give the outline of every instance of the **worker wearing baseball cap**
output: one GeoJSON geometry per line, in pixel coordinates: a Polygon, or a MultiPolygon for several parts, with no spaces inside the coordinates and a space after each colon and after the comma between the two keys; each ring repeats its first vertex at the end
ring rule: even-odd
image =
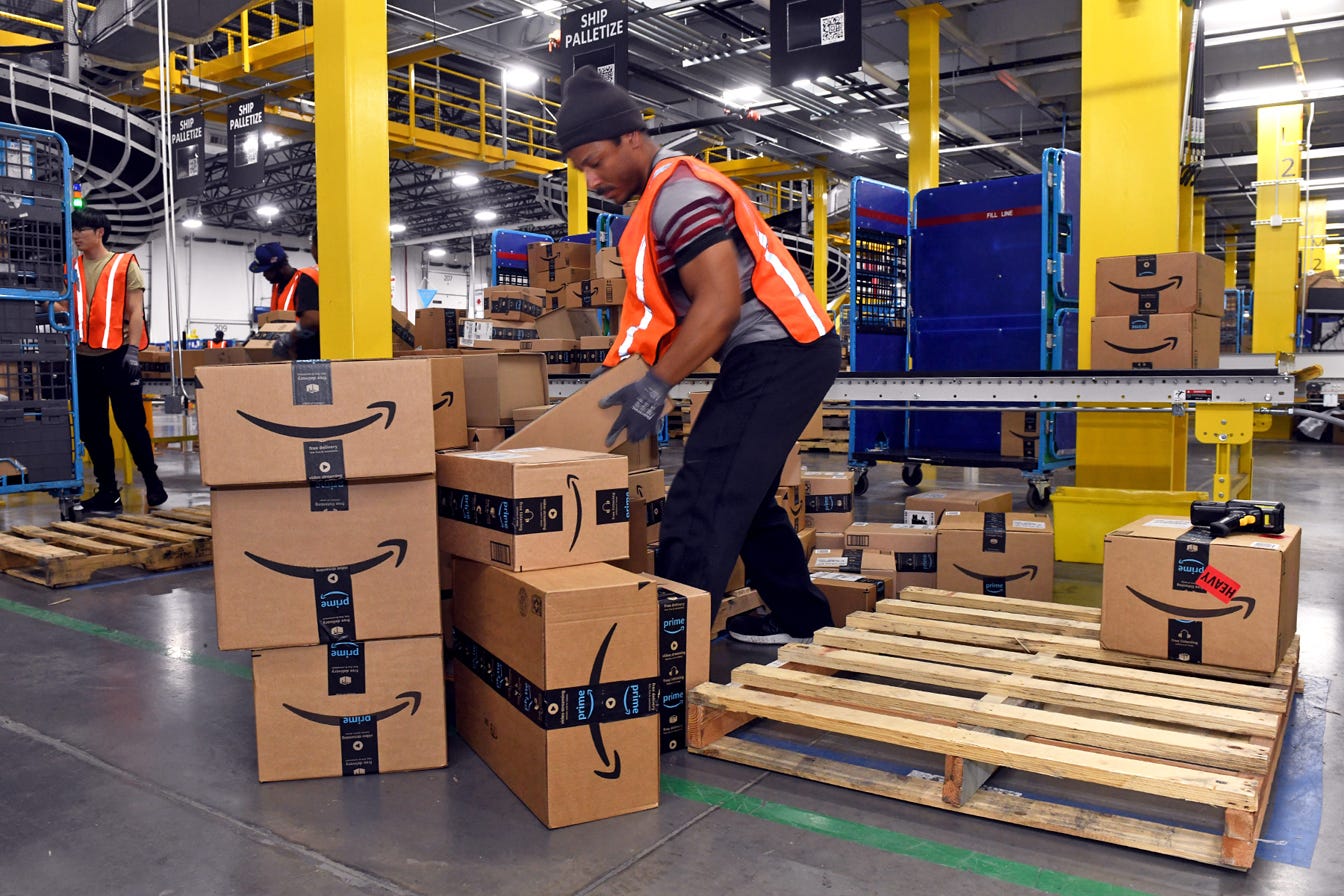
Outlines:
{"type": "MultiPolygon", "coordinates": [[[[284,310],[295,312],[298,325],[294,330],[275,342],[273,349],[279,358],[315,359],[320,357],[320,349],[317,337],[317,324],[319,293],[319,271],[317,266],[294,269],[281,243],[269,242],[258,245],[254,251],[254,259],[249,265],[249,271],[260,274],[272,285],[271,311],[284,310]]],[[[316,235],[314,231],[313,244],[315,253],[316,235]]]]}

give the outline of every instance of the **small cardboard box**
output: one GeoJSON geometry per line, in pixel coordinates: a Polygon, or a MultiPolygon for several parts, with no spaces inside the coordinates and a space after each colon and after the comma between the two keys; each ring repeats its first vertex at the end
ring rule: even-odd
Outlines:
{"type": "Polygon", "coordinates": [[[581,375],[589,375],[596,371],[598,367],[602,366],[615,341],[614,337],[608,336],[584,336],[579,339],[579,346],[574,355],[577,373],[581,375]]]}
{"type": "Polygon", "coordinates": [[[705,591],[653,575],[647,576],[657,588],[659,620],[660,704],[660,746],[663,753],[685,748],[686,743],[686,717],[689,691],[709,680],[710,664],[710,595],[705,591]]]}
{"type": "Polygon", "coordinates": [[[257,651],[252,654],[259,781],[272,781],[360,775],[443,767],[447,762],[447,729],[444,694],[442,638],[434,636],[257,651]]]}
{"type": "Polygon", "coordinates": [[[297,320],[297,315],[295,311],[291,310],[275,310],[259,313],[256,318],[256,322],[258,327],[273,323],[295,323],[297,320]]]}
{"type": "MultiPolygon", "coordinates": [[[[542,299],[541,303],[544,311],[549,312],[563,308],[564,300],[568,292],[568,283],[561,283],[538,288],[542,299]]],[[[543,336],[548,335],[543,332],[543,336]]]]}
{"type": "Polygon", "coordinates": [[[323,512],[313,507],[307,486],[217,490],[212,493],[213,549],[219,649],[257,649],[440,634],[437,603],[439,595],[438,544],[435,535],[435,480],[429,476],[406,480],[350,483],[345,512],[323,512]]]}
{"type": "Polygon", "coordinates": [[[798,489],[801,495],[802,481],[802,470],[801,455],[796,442],[782,469],[779,483],[780,487],[788,488],[793,487],[798,489]]]}
{"type": "Polygon", "coordinates": [[[520,429],[533,422],[551,409],[553,405],[542,405],[540,406],[517,408],[514,411],[514,417],[515,429],[520,429]]]}
{"type": "Polygon", "coordinates": [[[425,349],[455,348],[458,344],[459,318],[459,310],[435,307],[419,309],[416,313],[414,325],[414,337],[416,345],[425,349]]]}
{"type": "Polygon", "coordinates": [[[1039,456],[1041,413],[1032,411],[1003,411],[1000,416],[1000,424],[1001,436],[1000,453],[1003,457],[1035,458],[1039,456]]]}
{"type": "Polygon", "coordinates": [[[583,309],[589,308],[618,307],[623,305],[627,282],[623,279],[589,279],[569,284],[563,302],[563,307],[583,309]]]}
{"type": "Polygon", "coordinates": [[[431,403],[425,399],[433,390],[430,364],[423,359],[408,360],[306,361],[301,362],[207,367],[195,371],[202,387],[197,391],[202,481],[209,486],[309,483],[330,485],[346,480],[413,477],[433,472],[434,419],[431,403]]]}
{"type": "Polygon", "coordinates": [[[600,312],[593,309],[577,309],[559,308],[547,312],[537,319],[535,325],[540,339],[561,339],[575,342],[585,337],[601,336],[603,327],[599,316],[600,312]]]}
{"type": "Polygon", "coordinates": [[[517,574],[458,558],[454,571],[455,677],[457,729],[463,739],[549,829],[655,808],[659,798],[660,662],[658,587],[645,578],[602,563],[517,574]]]}
{"type": "Polygon", "coordinates": [[[468,320],[462,322],[462,331],[459,341],[463,347],[517,349],[516,342],[537,339],[539,334],[536,328],[528,324],[511,321],[500,321],[488,319],[468,320]]]}
{"type": "Polygon", "coordinates": [[[243,349],[250,360],[256,362],[267,362],[279,360],[273,350],[276,340],[295,329],[295,322],[278,322],[263,324],[249,338],[243,345],[243,349]]]}
{"type": "Polygon", "coordinates": [[[591,243],[567,242],[537,242],[528,244],[528,260],[529,286],[536,288],[547,288],[590,278],[592,263],[592,247],[591,243]]]}
{"type": "Polygon", "coordinates": [[[1052,601],[1054,578],[1054,535],[1050,516],[1043,514],[1011,513],[990,513],[946,511],[937,528],[937,589],[1004,597],[1052,601]]]}
{"type": "Polygon", "coordinates": [[[664,472],[660,468],[629,473],[629,482],[631,514],[629,540],[629,557],[642,557],[646,547],[659,543],[666,494],[664,472]]]}
{"type": "Polygon", "coordinates": [[[805,531],[813,531],[814,550],[826,549],[833,550],[842,550],[846,547],[845,540],[845,535],[841,532],[821,532],[810,528],[805,531]]]}
{"type": "Polygon", "coordinates": [[[592,272],[595,279],[623,279],[625,275],[619,255],[619,249],[615,245],[595,250],[592,272]]]}
{"type": "Polygon", "coordinates": [[[687,416],[683,421],[682,429],[684,434],[688,434],[692,430],[704,404],[710,395],[709,391],[690,392],[688,399],[689,403],[687,416]]]}
{"type": "Polygon", "coordinates": [[[801,531],[805,526],[804,506],[802,496],[802,489],[798,486],[789,486],[776,489],[776,502],[786,513],[795,532],[801,531]]]}
{"type": "Polygon", "coordinates": [[[927,526],[937,524],[945,511],[972,511],[1005,513],[1011,511],[1013,500],[1010,492],[993,490],[953,489],[922,492],[908,496],[904,503],[904,520],[906,524],[927,526]]]}
{"type": "MultiPolygon", "coordinates": [[[[586,384],[529,426],[519,431],[500,447],[507,448],[534,447],[555,447],[602,453],[610,451],[604,442],[620,411],[619,406],[599,408],[600,401],[614,392],[642,378],[649,370],[642,358],[634,357],[612,368],[598,378],[586,384]]],[[[626,442],[626,431],[622,430],[617,439],[617,446],[626,442]]],[[[630,469],[641,469],[632,463],[630,469]]]]}
{"type": "Polygon", "coordinates": [[[395,306],[390,306],[393,351],[415,350],[417,344],[411,319],[402,311],[395,306]]]}
{"type": "Polygon", "coordinates": [[[472,452],[491,451],[497,448],[510,434],[510,430],[504,427],[469,427],[468,432],[468,447],[472,452]]]}
{"type": "Polygon", "coordinates": [[[1159,314],[1125,316],[1097,317],[1092,319],[1092,370],[1164,369],[1185,369],[1216,368],[1219,363],[1221,320],[1217,318],[1200,314],[1159,314]]]}
{"type": "Polygon", "coordinates": [[[524,448],[474,453],[438,453],[440,548],[454,555],[519,571],[615,560],[627,556],[630,508],[627,467],[624,458],[558,448],[524,448]]]}
{"type": "Polygon", "coordinates": [[[936,526],[856,522],[845,530],[845,550],[860,549],[874,550],[893,556],[896,573],[896,587],[898,591],[907,587],[937,587],[938,555],[936,526]]]}
{"type": "Polygon", "coordinates": [[[1096,315],[1102,317],[1136,315],[1197,313],[1218,317],[1223,313],[1224,291],[1224,262],[1220,259],[1192,252],[1098,258],[1096,270],[1096,315]]]}
{"type": "Polygon", "coordinates": [[[626,457],[628,462],[628,468],[632,471],[653,469],[660,465],[660,449],[656,432],[645,439],[638,442],[632,442],[627,439],[611,449],[611,453],[626,457]]]}
{"type": "Polygon", "coordinates": [[[854,522],[854,506],[853,502],[854,476],[852,471],[834,472],[812,471],[804,469],[802,478],[804,495],[805,524],[822,532],[844,532],[847,527],[854,522]]]}
{"type": "Polygon", "coordinates": [[[506,285],[485,288],[483,297],[486,308],[487,316],[493,319],[526,322],[532,322],[545,311],[545,291],[537,288],[506,285]]]}
{"type": "Polygon", "coordinates": [[[513,424],[513,410],[518,407],[528,407],[546,404],[548,397],[548,385],[545,356],[539,353],[519,353],[467,355],[463,357],[466,394],[466,422],[469,427],[496,427],[513,424]]]}
{"type": "Polygon", "coordinates": [[[1213,539],[1205,529],[1191,527],[1188,519],[1147,516],[1106,535],[1103,569],[1101,644],[1108,649],[1187,662],[1265,672],[1274,671],[1297,630],[1301,529],[1290,524],[1282,535],[1239,534],[1213,539]]]}
{"type": "Polygon", "coordinates": [[[894,578],[896,570],[895,555],[871,549],[846,548],[842,550],[826,549],[818,549],[813,551],[809,560],[809,570],[814,571],[830,571],[852,573],[874,574],[894,578]]]}
{"type": "Polygon", "coordinates": [[[882,576],[829,571],[811,573],[812,582],[824,593],[830,606],[833,625],[843,627],[849,614],[855,612],[873,612],[877,601],[888,597],[892,586],[889,578],[882,576]]]}
{"type": "Polygon", "coordinates": [[[540,338],[540,339],[520,341],[517,346],[520,351],[544,353],[546,360],[546,370],[548,375],[567,375],[577,373],[577,366],[572,356],[578,347],[578,340],[540,338]]]}

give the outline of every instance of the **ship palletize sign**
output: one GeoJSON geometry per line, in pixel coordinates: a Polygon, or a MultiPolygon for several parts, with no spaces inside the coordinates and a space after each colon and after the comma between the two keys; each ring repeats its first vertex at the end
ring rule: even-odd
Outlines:
{"type": "Polygon", "coordinates": [[[601,3],[573,11],[562,16],[560,47],[565,59],[562,70],[565,77],[584,65],[594,65],[607,80],[623,87],[628,86],[627,64],[628,50],[628,8],[624,0],[607,0],[601,3]]]}
{"type": "Polygon", "coordinates": [[[201,113],[179,116],[174,121],[170,134],[172,167],[175,194],[178,199],[195,197],[201,193],[204,181],[204,119],[201,113]]]}
{"type": "Polygon", "coordinates": [[[262,139],[264,116],[264,100],[258,96],[228,104],[228,122],[229,188],[246,188],[261,185],[265,167],[265,149],[262,139]]]}

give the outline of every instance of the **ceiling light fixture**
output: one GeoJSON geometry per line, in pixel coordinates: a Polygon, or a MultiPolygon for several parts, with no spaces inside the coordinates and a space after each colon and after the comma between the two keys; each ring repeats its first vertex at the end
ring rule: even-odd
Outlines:
{"type": "Polygon", "coordinates": [[[524,66],[511,66],[505,70],[503,79],[506,86],[515,89],[520,89],[534,86],[539,80],[539,75],[535,70],[524,66]]]}
{"type": "Polygon", "coordinates": [[[1310,84],[1305,89],[1294,84],[1227,91],[1212,98],[1206,105],[1206,111],[1212,111],[1293,103],[1344,96],[1344,79],[1323,79],[1310,84]]]}
{"type": "Polygon", "coordinates": [[[871,137],[859,135],[854,135],[841,146],[841,151],[851,154],[855,154],[880,148],[882,143],[871,137]]]}
{"type": "Polygon", "coordinates": [[[453,176],[451,181],[454,186],[460,188],[467,188],[475,186],[479,184],[480,178],[475,174],[463,172],[453,176]]]}
{"type": "Polygon", "coordinates": [[[260,216],[268,219],[276,217],[280,214],[280,209],[272,204],[262,204],[256,208],[256,213],[260,216]]]}
{"type": "Polygon", "coordinates": [[[406,224],[399,222],[394,222],[389,224],[389,232],[393,235],[398,235],[404,233],[407,228],[406,224]]]}
{"type": "Polygon", "coordinates": [[[203,221],[196,215],[191,215],[181,221],[181,225],[185,228],[192,230],[200,229],[203,225],[203,221]]]}
{"type": "Polygon", "coordinates": [[[496,220],[498,216],[497,212],[492,210],[485,209],[475,212],[474,219],[479,222],[486,223],[496,220]]]}
{"type": "Polygon", "coordinates": [[[444,258],[447,254],[447,250],[445,248],[436,246],[428,249],[426,251],[427,256],[431,258],[438,259],[444,258]]]}
{"type": "Polygon", "coordinates": [[[268,148],[273,148],[284,142],[284,137],[271,131],[263,131],[261,135],[261,142],[268,148]]]}
{"type": "Polygon", "coordinates": [[[722,101],[728,105],[745,106],[760,98],[763,91],[759,85],[749,84],[725,90],[722,95],[722,101]]]}

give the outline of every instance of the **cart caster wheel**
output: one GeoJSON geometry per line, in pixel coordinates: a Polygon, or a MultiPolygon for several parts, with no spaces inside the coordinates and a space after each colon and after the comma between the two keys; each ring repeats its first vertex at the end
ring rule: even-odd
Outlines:
{"type": "Polygon", "coordinates": [[[865,469],[856,475],[854,486],[854,492],[855,496],[861,496],[865,494],[868,489],[869,485],[868,471],[865,469]]]}
{"type": "Polygon", "coordinates": [[[83,516],[77,503],[62,503],[60,511],[60,517],[62,521],[69,522],[80,522],[83,516]]]}
{"type": "Polygon", "coordinates": [[[918,486],[923,480],[922,467],[917,464],[906,464],[902,470],[902,480],[908,486],[912,488],[918,486]]]}
{"type": "Polygon", "coordinates": [[[1027,488],[1026,497],[1026,502],[1029,508],[1036,511],[1045,509],[1050,504],[1051,488],[1047,485],[1041,486],[1031,485],[1027,488]]]}

